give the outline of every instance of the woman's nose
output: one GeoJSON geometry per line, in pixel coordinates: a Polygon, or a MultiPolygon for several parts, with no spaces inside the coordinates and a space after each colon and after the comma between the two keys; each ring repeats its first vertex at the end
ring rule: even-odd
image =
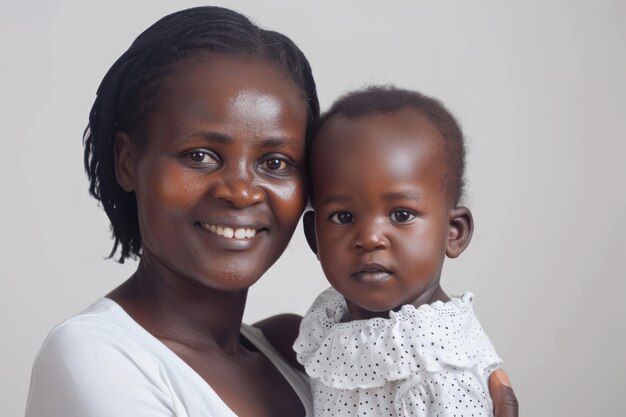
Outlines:
{"type": "Polygon", "coordinates": [[[368,251],[383,250],[389,248],[389,242],[384,232],[384,227],[377,220],[364,224],[358,232],[355,243],[355,249],[361,251],[368,251]]]}
{"type": "Polygon", "coordinates": [[[254,182],[254,176],[246,170],[238,167],[231,169],[222,171],[220,179],[213,189],[213,197],[230,203],[237,208],[243,208],[264,201],[265,197],[264,191],[254,182]]]}

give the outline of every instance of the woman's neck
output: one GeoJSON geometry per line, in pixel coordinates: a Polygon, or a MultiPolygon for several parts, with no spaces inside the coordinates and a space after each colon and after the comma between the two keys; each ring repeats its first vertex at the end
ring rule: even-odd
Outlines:
{"type": "Polygon", "coordinates": [[[237,355],[240,351],[240,331],[247,295],[247,289],[235,292],[226,292],[212,289],[190,279],[177,274],[162,263],[153,261],[147,256],[140,261],[137,271],[125,282],[107,296],[120,304],[129,315],[149,332],[162,341],[170,341],[190,346],[200,346],[216,348],[229,355],[237,355]]]}

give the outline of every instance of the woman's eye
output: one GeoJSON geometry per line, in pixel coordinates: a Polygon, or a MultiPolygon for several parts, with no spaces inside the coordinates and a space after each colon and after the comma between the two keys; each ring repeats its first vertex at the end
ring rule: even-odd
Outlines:
{"type": "Polygon", "coordinates": [[[338,212],[332,215],[330,218],[331,221],[338,224],[347,224],[352,223],[353,219],[353,215],[351,213],[347,212],[343,211],[345,212],[338,212]]]}
{"type": "Polygon", "coordinates": [[[192,151],[184,155],[192,165],[197,166],[209,166],[217,164],[218,160],[212,155],[206,151],[202,151],[196,150],[197,151],[192,151]]]}
{"type": "Polygon", "coordinates": [[[401,223],[405,223],[410,221],[414,219],[416,216],[414,213],[408,210],[402,209],[397,209],[392,211],[390,215],[391,220],[395,222],[401,223]]]}
{"type": "Polygon", "coordinates": [[[263,168],[264,168],[269,171],[284,171],[288,169],[289,168],[289,164],[284,160],[279,158],[271,158],[266,160],[261,164],[263,168]]]}

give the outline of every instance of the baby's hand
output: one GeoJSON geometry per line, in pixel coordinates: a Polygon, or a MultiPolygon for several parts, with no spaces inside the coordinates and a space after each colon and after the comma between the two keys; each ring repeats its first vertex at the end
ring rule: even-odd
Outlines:
{"type": "Polygon", "coordinates": [[[510,381],[505,372],[501,369],[497,369],[490,375],[489,384],[490,393],[494,406],[495,417],[518,417],[519,407],[517,399],[511,387],[510,381]]]}

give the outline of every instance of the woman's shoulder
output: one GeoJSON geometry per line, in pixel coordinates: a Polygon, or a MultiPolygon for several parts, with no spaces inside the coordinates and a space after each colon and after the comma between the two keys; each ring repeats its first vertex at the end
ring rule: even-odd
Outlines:
{"type": "Polygon", "coordinates": [[[86,349],[93,352],[97,347],[128,345],[120,342],[130,333],[136,333],[125,319],[121,307],[111,300],[105,298],[101,298],[82,312],[56,326],[46,338],[39,353],[38,358],[48,355],[54,352],[62,352],[64,358],[69,359],[74,358],[69,352],[77,353],[86,349]]]}
{"type": "Polygon", "coordinates": [[[83,378],[94,379],[99,374],[103,374],[103,368],[118,369],[128,366],[130,362],[142,361],[144,365],[150,357],[142,340],[146,337],[127,320],[121,307],[111,300],[102,298],[82,312],[55,327],[45,339],[34,362],[32,378],[83,378]]]}
{"type": "Polygon", "coordinates": [[[91,415],[95,413],[99,415],[115,415],[125,409],[157,401],[170,402],[170,393],[160,388],[163,378],[158,359],[141,340],[144,336],[125,319],[123,310],[111,300],[101,299],[81,313],[55,327],[45,340],[34,362],[27,408],[27,416],[91,415]],[[146,390],[146,386],[154,387],[146,390]]]}

